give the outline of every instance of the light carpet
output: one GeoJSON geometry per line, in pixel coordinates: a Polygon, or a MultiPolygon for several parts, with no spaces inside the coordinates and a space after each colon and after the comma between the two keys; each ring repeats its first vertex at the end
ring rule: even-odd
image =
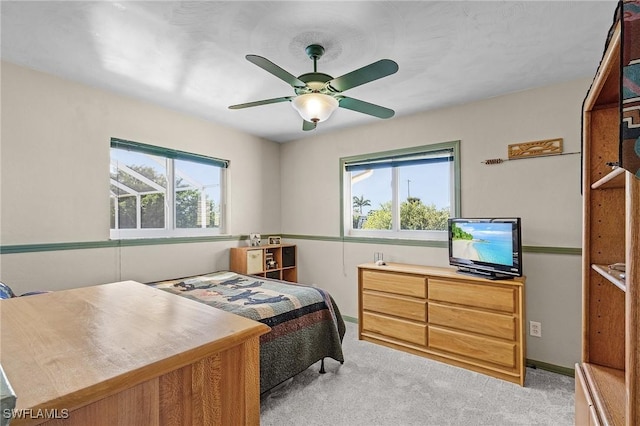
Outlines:
{"type": "Polygon", "coordinates": [[[357,339],[357,324],[348,323],[343,345],[345,360],[343,365],[331,359],[325,360],[326,375],[318,374],[320,362],[263,395],[261,402],[261,425],[368,425],[539,425],[568,426],[574,424],[574,378],[542,370],[527,368],[525,387],[487,376],[357,339]]]}

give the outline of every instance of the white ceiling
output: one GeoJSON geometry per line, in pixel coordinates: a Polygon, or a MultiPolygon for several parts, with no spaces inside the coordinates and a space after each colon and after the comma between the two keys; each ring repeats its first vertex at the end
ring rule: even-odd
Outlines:
{"type": "Polygon", "coordinates": [[[386,57],[399,63],[398,73],[344,92],[349,96],[396,110],[396,117],[593,75],[602,55],[606,36],[612,21],[617,1],[368,1],[334,2],[324,1],[228,2],[206,1],[183,2],[171,1],[1,1],[1,58],[7,61],[168,107],[278,142],[289,141],[342,128],[368,124],[381,119],[340,108],[313,132],[302,132],[302,121],[288,102],[230,111],[229,105],[295,94],[289,85],[244,59],[247,53],[263,56],[296,76],[313,71],[313,63],[303,51],[308,44],[322,44],[327,51],[318,63],[318,70],[336,77],[386,57]]]}

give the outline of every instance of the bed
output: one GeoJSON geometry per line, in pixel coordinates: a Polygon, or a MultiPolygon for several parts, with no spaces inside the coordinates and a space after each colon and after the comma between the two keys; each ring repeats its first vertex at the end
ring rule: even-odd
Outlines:
{"type": "Polygon", "coordinates": [[[219,271],[202,275],[150,283],[155,288],[197,301],[201,303],[258,321],[271,327],[271,331],[260,338],[260,392],[263,393],[306,369],[318,361],[322,361],[320,372],[324,373],[324,358],[329,357],[343,363],[342,342],[345,332],[345,324],[337,306],[331,296],[325,291],[316,287],[225,271],[219,271]]]}

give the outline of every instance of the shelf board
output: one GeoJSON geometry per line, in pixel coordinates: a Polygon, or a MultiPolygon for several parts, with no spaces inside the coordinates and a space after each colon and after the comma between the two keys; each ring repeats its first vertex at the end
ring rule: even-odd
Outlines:
{"type": "Polygon", "coordinates": [[[600,417],[604,424],[615,425],[625,425],[625,406],[624,402],[626,399],[625,371],[611,368],[596,364],[584,363],[583,367],[585,374],[585,378],[590,388],[596,409],[600,417]]]}
{"type": "Polygon", "coordinates": [[[615,168],[609,173],[591,185],[592,190],[593,189],[625,188],[625,169],[620,167],[615,168]]]}
{"type": "Polygon", "coordinates": [[[617,287],[626,293],[626,285],[625,281],[620,279],[613,275],[608,272],[608,267],[605,265],[592,264],[592,268],[604,277],[611,282],[617,287]]]}

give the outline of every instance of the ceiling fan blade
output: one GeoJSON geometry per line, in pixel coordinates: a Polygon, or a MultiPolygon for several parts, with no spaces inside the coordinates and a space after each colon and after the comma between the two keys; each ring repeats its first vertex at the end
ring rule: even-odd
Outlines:
{"type": "Polygon", "coordinates": [[[392,74],[398,71],[399,68],[397,63],[388,59],[383,59],[378,61],[336,78],[335,78],[328,82],[329,85],[334,91],[341,92],[392,74]]]}
{"type": "Polygon", "coordinates": [[[234,105],[227,107],[230,109],[239,109],[257,106],[269,104],[282,102],[289,101],[296,96],[285,96],[287,97],[282,97],[263,100],[246,103],[234,105]]]}
{"type": "Polygon", "coordinates": [[[342,97],[339,101],[339,106],[341,107],[380,118],[385,119],[393,117],[395,113],[393,110],[387,108],[363,101],[353,98],[346,97],[342,97]]]}
{"type": "Polygon", "coordinates": [[[256,65],[262,68],[268,72],[274,75],[294,87],[305,87],[307,84],[300,80],[296,77],[272,62],[265,58],[257,55],[246,55],[246,59],[256,65]]]}
{"type": "Polygon", "coordinates": [[[302,126],[303,131],[307,131],[314,130],[316,127],[316,123],[311,122],[304,120],[303,121],[303,128],[302,126]]]}

